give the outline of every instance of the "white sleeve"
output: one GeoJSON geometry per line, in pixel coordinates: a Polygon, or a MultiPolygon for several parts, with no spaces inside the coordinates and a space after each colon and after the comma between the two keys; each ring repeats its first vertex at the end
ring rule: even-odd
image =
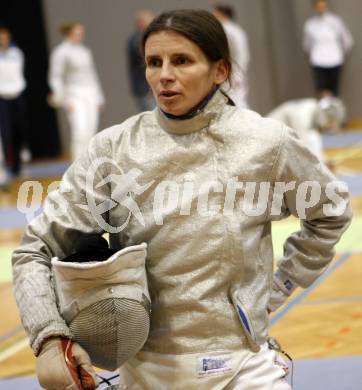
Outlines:
{"type": "Polygon", "coordinates": [[[283,103],[277,107],[266,116],[268,117],[277,120],[285,124],[286,126],[294,128],[299,138],[303,139],[306,133],[308,133],[311,128],[311,125],[313,114],[310,109],[309,105],[303,104],[303,101],[288,101],[283,103]]]}
{"type": "Polygon", "coordinates": [[[287,103],[284,103],[278,106],[266,115],[269,119],[270,118],[280,121],[286,125],[290,126],[288,119],[288,116],[289,108],[287,103]]]}
{"type": "Polygon", "coordinates": [[[233,58],[232,58],[237,64],[241,69],[242,72],[246,72],[247,70],[250,59],[250,53],[249,49],[248,40],[245,32],[241,28],[237,30],[229,30],[228,39],[229,37],[230,50],[232,54],[233,58]]]}
{"type": "Polygon", "coordinates": [[[91,60],[91,64],[94,81],[96,85],[97,92],[97,96],[98,104],[100,105],[104,105],[105,101],[105,100],[102,88],[100,82],[94,59],[92,54],[91,51],[89,51],[91,60]]]}
{"type": "Polygon", "coordinates": [[[241,30],[241,33],[239,37],[239,50],[237,51],[238,55],[238,61],[241,65],[244,72],[246,72],[250,61],[250,53],[249,49],[248,40],[245,32],[241,30]]]}
{"type": "Polygon", "coordinates": [[[286,183],[295,182],[294,188],[285,192],[283,196],[283,210],[289,211],[285,215],[291,214],[300,220],[300,230],[290,235],[284,243],[284,255],[278,263],[277,277],[289,291],[297,285],[305,288],[311,285],[328,266],[335,254],[335,245],[349,225],[352,217],[352,211],[350,206],[348,190],[343,183],[338,182],[336,178],[320,160],[304,146],[294,131],[286,128],[278,156],[278,164],[275,165],[276,181],[286,183]],[[308,187],[310,196],[307,201],[308,187]]]}
{"type": "Polygon", "coordinates": [[[24,74],[24,54],[22,50],[18,48],[17,49],[18,54],[19,58],[20,68],[22,74],[24,74]]]}
{"type": "Polygon", "coordinates": [[[343,49],[345,53],[349,52],[352,48],[354,44],[354,40],[352,35],[350,31],[345,24],[342,19],[338,17],[337,19],[340,32],[340,38],[343,49]]]}
{"type": "Polygon", "coordinates": [[[56,103],[61,104],[64,98],[64,75],[66,63],[66,56],[63,50],[56,48],[51,54],[50,59],[49,80],[49,84],[53,94],[53,98],[56,103]]]}

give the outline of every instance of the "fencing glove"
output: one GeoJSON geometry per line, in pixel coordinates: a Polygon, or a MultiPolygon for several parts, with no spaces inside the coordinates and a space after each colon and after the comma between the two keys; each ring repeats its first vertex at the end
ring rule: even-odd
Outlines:
{"type": "Polygon", "coordinates": [[[278,271],[274,274],[271,288],[269,304],[268,305],[268,311],[273,312],[277,310],[281,306],[285,303],[288,298],[297,287],[297,285],[292,282],[289,278],[283,277],[278,271]]]}
{"type": "Polygon", "coordinates": [[[69,339],[62,337],[55,337],[45,341],[39,355],[37,356],[36,367],[37,374],[40,385],[45,389],[50,390],[92,390],[98,387],[98,382],[88,354],[79,344],[74,342],[69,339]]]}

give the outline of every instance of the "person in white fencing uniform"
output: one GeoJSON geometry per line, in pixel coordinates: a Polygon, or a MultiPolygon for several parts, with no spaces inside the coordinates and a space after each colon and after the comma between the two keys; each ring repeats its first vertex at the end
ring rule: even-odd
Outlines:
{"type": "Polygon", "coordinates": [[[248,108],[248,78],[247,73],[250,60],[250,53],[247,35],[243,29],[238,24],[234,22],[234,12],[232,7],[223,5],[216,5],[213,11],[214,16],[220,21],[225,31],[228,41],[233,67],[233,72],[230,79],[230,83],[226,83],[225,90],[228,95],[233,101],[238,108],[248,108]]]}
{"type": "Polygon", "coordinates": [[[308,54],[314,77],[315,88],[318,94],[322,94],[328,91],[337,97],[339,90],[339,81],[342,68],[347,54],[353,46],[354,41],[350,31],[340,17],[329,11],[328,2],[325,0],[312,0],[316,14],[312,17],[308,18],[304,25],[303,38],[303,45],[304,49],[308,54]]]}
{"type": "Polygon", "coordinates": [[[99,112],[105,102],[101,86],[99,80],[91,51],[83,45],[84,31],[84,26],[77,22],[63,24],[60,28],[61,33],[65,36],[63,42],[53,49],[50,59],[49,80],[49,84],[52,92],[49,99],[51,106],[64,108],[70,127],[70,141],[71,157],[73,160],[77,158],[85,148],[91,137],[97,132],[99,119],[99,112]]]}
{"type": "Polygon", "coordinates": [[[346,118],[346,110],[344,105],[340,99],[332,96],[326,96],[320,99],[314,98],[307,98],[292,100],[283,103],[266,115],[269,117],[281,121],[290,127],[296,130],[303,143],[322,161],[325,160],[324,156],[322,138],[321,133],[328,132],[336,132],[340,130],[346,118]]]}
{"type": "MultiPolygon", "coordinates": [[[[0,173],[0,185],[7,186],[11,181],[12,176],[18,176],[21,170],[21,154],[23,150],[29,146],[26,143],[26,113],[24,92],[26,88],[26,81],[24,75],[24,55],[21,49],[12,42],[12,38],[10,30],[4,26],[0,26],[0,136],[1,140],[0,163],[2,167],[0,173]]],[[[31,153],[26,149],[28,154],[31,153]]]]}
{"type": "MultiPolygon", "coordinates": [[[[286,378],[286,365],[267,344],[269,311],[281,306],[297,286],[307,287],[324,271],[334,256],[334,246],[350,222],[351,214],[346,188],[337,189],[332,201],[327,194],[336,179],[300,141],[293,130],[278,121],[263,118],[255,112],[237,108],[220,87],[230,75],[232,68],[225,31],[215,17],[207,11],[190,9],[165,12],[155,18],[145,31],[142,40],[147,79],[159,106],[153,111],[143,112],[94,136],[83,154],[66,172],[58,189],[50,193],[44,204],[44,212],[27,226],[21,245],[13,253],[14,292],[24,326],[37,359],[38,377],[47,389],[61,389],[58,383],[69,383],[70,373],[78,372],[74,380],[87,384],[94,373],[89,362],[94,362],[89,347],[76,339],[68,321],[64,317],[64,304],[57,303],[60,293],[56,294],[51,279],[55,270],[51,258],[65,259],[88,240],[96,240],[108,231],[111,249],[133,251],[144,242],[147,246],[145,264],[152,312],[149,334],[143,348],[120,367],[120,385],[123,389],[280,390],[291,389],[286,378]],[[284,255],[274,275],[271,223],[292,214],[301,218],[302,228],[286,241],[284,255]],[[313,204],[300,202],[300,188],[311,182],[316,183],[320,191],[313,204]],[[68,370],[55,369],[65,365],[71,354],[76,355],[68,370]],[[253,199],[257,187],[262,199],[254,208],[253,199]],[[289,187],[274,195],[273,189],[284,183],[289,187]]],[[[87,388],[95,388],[95,380],[87,388]]]]}

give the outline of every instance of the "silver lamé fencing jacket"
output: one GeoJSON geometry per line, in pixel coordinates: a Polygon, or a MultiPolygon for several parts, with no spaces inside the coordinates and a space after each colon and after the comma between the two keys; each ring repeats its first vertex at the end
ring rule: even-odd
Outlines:
{"type": "Polygon", "coordinates": [[[36,353],[42,341],[50,335],[59,334],[71,337],[68,327],[59,314],[51,278],[51,257],[62,258],[71,253],[85,240],[108,232],[111,247],[120,248],[146,242],[148,246],[146,265],[152,305],[151,331],[143,350],[172,354],[248,348],[255,350],[266,340],[268,324],[267,308],[273,274],[273,254],[270,223],[291,215],[301,218],[301,229],[289,237],[284,246],[284,255],[278,264],[278,275],[284,283],[307,287],[326,269],[334,254],[334,246],[349,223],[351,216],[347,192],[333,184],[336,179],[320,161],[302,144],[293,131],[277,121],[263,118],[255,112],[234,108],[222,92],[217,91],[204,109],[193,117],[185,120],[170,119],[158,110],[137,115],[96,135],[90,143],[87,152],[71,166],[64,176],[59,189],[50,193],[44,205],[44,212],[27,226],[21,246],[13,254],[15,293],[24,326],[29,334],[32,347],[36,353]],[[232,291],[237,291],[239,314],[235,309],[232,291]]]}

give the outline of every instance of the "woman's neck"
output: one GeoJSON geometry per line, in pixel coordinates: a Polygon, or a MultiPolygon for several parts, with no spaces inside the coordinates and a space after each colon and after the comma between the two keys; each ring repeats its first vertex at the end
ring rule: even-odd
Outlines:
{"type": "Polygon", "coordinates": [[[82,41],[71,39],[73,38],[66,37],[65,40],[69,43],[73,45],[78,45],[82,44],[82,41]]]}

